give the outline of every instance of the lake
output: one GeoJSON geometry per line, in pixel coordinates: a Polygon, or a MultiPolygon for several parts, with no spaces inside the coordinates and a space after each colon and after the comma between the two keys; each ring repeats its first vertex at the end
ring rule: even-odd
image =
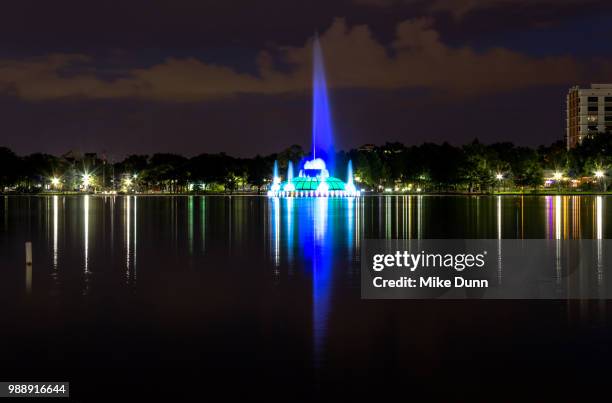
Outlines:
{"type": "Polygon", "coordinates": [[[332,395],[363,397],[427,391],[465,398],[476,389],[515,382],[517,394],[521,387],[539,385],[543,393],[569,397],[568,384],[581,396],[592,382],[605,381],[612,352],[609,302],[592,300],[550,301],[407,301],[369,301],[360,299],[360,253],[364,238],[607,239],[612,231],[610,196],[367,196],[357,199],[271,199],[254,196],[90,196],[0,196],[0,300],[2,307],[1,380],[70,380],[72,396],[97,397],[126,396],[185,396],[217,394],[226,399],[262,396],[292,400],[319,398],[332,395]],[[30,270],[25,264],[25,241],[33,244],[33,264],[30,270]],[[554,385],[544,383],[549,376],[555,377],[554,385]]]}

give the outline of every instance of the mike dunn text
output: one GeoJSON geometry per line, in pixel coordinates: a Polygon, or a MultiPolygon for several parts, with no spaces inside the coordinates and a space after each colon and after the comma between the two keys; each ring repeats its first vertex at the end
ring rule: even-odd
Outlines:
{"type": "Polygon", "coordinates": [[[453,280],[429,276],[415,278],[403,277],[394,280],[384,279],[381,277],[375,277],[373,280],[374,287],[379,288],[460,288],[487,288],[489,285],[488,280],[482,279],[466,279],[457,275],[453,280]]]}

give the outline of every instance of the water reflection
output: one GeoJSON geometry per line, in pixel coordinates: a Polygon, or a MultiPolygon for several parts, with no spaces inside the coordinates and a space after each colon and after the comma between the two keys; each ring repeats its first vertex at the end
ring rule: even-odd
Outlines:
{"type": "MultiPolygon", "coordinates": [[[[332,249],[326,236],[328,229],[328,205],[331,201],[326,198],[317,198],[315,202],[314,221],[314,238],[311,243],[310,248],[306,246],[307,249],[311,249],[310,259],[312,263],[313,330],[314,355],[316,365],[322,361],[323,348],[326,338],[331,295],[330,294],[332,283],[332,264],[331,257],[332,249]]],[[[331,202],[336,202],[339,200],[334,200],[331,202]]],[[[333,227],[333,223],[329,226],[333,227]]]]}
{"type": "Polygon", "coordinates": [[[300,257],[300,261],[310,273],[312,281],[312,303],[313,345],[315,362],[321,362],[327,333],[333,277],[332,251],[336,250],[340,255],[349,257],[353,256],[353,252],[355,237],[355,227],[356,203],[354,199],[329,199],[325,198],[309,199],[282,199],[274,198],[269,201],[271,224],[271,255],[274,266],[275,278],[278,278],[281,255],[286,257],[290,271],[294,261],[293,251],[297,248],[300,257]],[[285,240],[286,250],[281,252],[281,217],[285,217],[285,240]],[[329,216],[330,207],[341,217],[345,217],[346,221],[340,222],[334,217],[329,216]],[[342,249],[335,248],[340,236],[346,240],[342,249]],[[280,212],[283,207],[285,212],[280,212]],[[293,221],[296,216],[298,221],[293,221]]]}
{"type": "MultiPolygon", "coordinates": [[[[323,359],[330,313],[333,309],[334,284],[340,276],[351,277],[358,268],[361,244],[363,238],[398,238],[411,239],[415,233],[417,239],[434,238],[494,238],[498,240],[497,282],[503,282],[502,240],[512,233],[517,238],[549,238],[555,240],[556,252],[555,268],[557,285],[561,288],[564,275],[561,270],[564,258],[561,240],[582,238],[585,232],[591,225],[583,220],[584,215],[593,215],[594,238],[602,240],[605,235],[604,222],[605,198],[601,196],[593,198],[592,210],[585,209],[585,198],[576,196],[510,197],[439,198],[420,195],[351,199],[272,199],[268,200],[270,213],[271,256],[277,278],[280,268],[286,267],[290,270],[302,261],[311,272],[312,283],[313,341],[316,360],[323,359]],[[343,274],[339,257],[346,257],[349,263],[347,272],[343,274]],[[432,210],[432,216],[425,215],[425,205],[432,210]],[[295,259],[293,255],[296,250],[301,259],[295,259]],[[464,204],[466,213],[458,213],[464,204]],[[370,220],[363,219],[367,210],[370,220]],[[444,210],[451,205],[450,213],[444,210]]],[[[603,251],[600,243],[598,249],[598,283],[603,284],[603,251]]]]}
{"type": "Polygon", "coordinates": [[[502,224],[502,196],[497,196],[496,204],[497,204],[496,216],[497,220],[497,225],[498,253],[498,259],[497,276],[498,284],[502,284],[502,224]]]}
{"type": "MultiPolygon", "coordinates": [[[[289,264],[290,270],[293,264],[293,251],[294,249],[292,240],[294,235],[293,226],[294,219],[293,221],[294,208],[293,210],[294,199],[292,198],[285,199],[286,207],[286,226],[287,234],[286,239],[287,245],[287,259],[289,264]]],[[[280,219],[280,212],[279,217],[280,219]]]]}
{"type": "Polygon", "coordinates": [[[138,198],[134,197],[133,220],[134,221],[133,230],[134,243],[133,252],[134,256],[133,261],[133,277],[132,281],[135,283],[137,274],[138,240],[138,198]]]}
{"type": "Polygon", "coordinates": [[[83,233],[84,239],[83,243],[84,253],[84,271],[86,274],[89,273],[89,216],[90,214],[89,209],[90,195],[85,195],[83,201],[83,233]]]}
{"type": "Polygon", "coordinates": [[[136,281],[137,255],[137,242],[138,236],[137,225],[138,197],[134,196],[126,196],[124,206],[125,234],[124,233],[125,245],[125,280],[126,284],[134,285],[136,281]]]}
{"type": "Polygon", "coordinates": [[[206,207],[206,197],[201,196],[200,201],[200,225],[201,247],[201,251],[203,255],[206,251],[206,214],[207,216],[206,207]]]}
{"type": "Polygon", "coordinates": [[[53,270],[57,272],[58,266],[58,219],[59,211],[58,213],[59,208],[58,203],[59,205],[59,196],[55,195],[52,200],[53,200],[53,259],[53,270]]]}
{"type": "MultiPolygon", "coordinates": [[[[497,239],[500,256],[503,238],[548,239],[555,245],[555,281],[558,286],[566,286],[561,268],[567,252],[562,249],[561,239],[598,239],[595,263],[585,283],[596,278],[603,296],[606,276],[605,253],[602,240],[610,237],[607,210],[612,199],[605,196],[590,197],[582,196],[512,196],[470,197],[408,195],[334,199],[272,199],[256,197],[153,197],[131,196],[102,197],[86,196],[55,196],[32,198],[4,198],[0,205],[4,225],[0,222],[1,240],[8,250],[19,250],[19,257],[0,256],[0,263],[19,268],[19,283],[23,284],[23,245],[25,237],[32,235],[36,252],[47,259],[35,260],[34,279],[38,270],[61,274],[62,286],[78,273],[75,287],[84,294],[94,293],[102,287],[123,287],[127,290],[136,283],[137,266],[141,268],[139,280],[145,285],[147,280],[163,282],[166,276],[192,267],[203,272],[210,268],[225,269],[213,259],[221,255],[229,264],[246,255],[255,268],[265,273],[265,281],[280,286],[305,287],[308,297],[297,295],[300,300],[312,299],[308,314],[312,321],[312,341],[317,361],[325,358],[328,329],[333,325],[332,319],[338,290],[352,289],[351,297],[359,298],[357,281],[363,240],[375,238],[431,239],[436,238],[497,239]]],[[[497,281],[503,281],[503,268],[500,259],[497,266],[497,281]]],[[[111,296],[118,290],[107,290],[111,296]]],[[[41,289],[36,281],[36,293],[41,289]]]]}
{"type": "Polygon", "coordinates": [[[603,196],[597,196],[595,200],[595,211],[596,223],[597,257],[597,280],[599,288],[600,296],[605,295],[604,282],[604,260],[603,252],[604,254],[603,245],[603,200],[603,196]]]}
{"type": "Polygon", "coordinates": [[[189,254],[192,255],[194,251],[194,196],[188,196],[188,210],[187,208],[188,223],[187,227],[188,235],[189,254]]]}
{"type": "MultiPolygon", "coordinates": [[[[272,222],[270,226],[272,231],[273,246],[272,251],[272,260],[274,263],[275,267],[278,267],[280,263],[280,219],[281,215],[280,208],[280,202],[279,198],[272,198],[271,201],[271,212],[270,216],[272,220],[272,222]]],[[[278,271],[275,271],[275,274],[278,275],[278,271]]]]}

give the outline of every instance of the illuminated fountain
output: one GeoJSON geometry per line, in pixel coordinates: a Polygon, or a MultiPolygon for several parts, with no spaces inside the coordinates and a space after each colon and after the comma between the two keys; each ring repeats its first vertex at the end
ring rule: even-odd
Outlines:
{"type": "Polygon", "coordinates": [[[325,75],[321,47],[317,36],[313,43],[313,105],[312,128],[312,159],[307,160],[303,163],[298,176],[294,178],[291,160],[288,164],[286,181],[281,183],[278,173],[278,163],[275,162],[272,184],[268,192],[268,196],[275,197],[353,197],[361,195],[353,183],[352,164],[349,160],[347,171],[347,183],[329,174],[328,166],[334,167],[334,160],[333,135],[325,75]]]}

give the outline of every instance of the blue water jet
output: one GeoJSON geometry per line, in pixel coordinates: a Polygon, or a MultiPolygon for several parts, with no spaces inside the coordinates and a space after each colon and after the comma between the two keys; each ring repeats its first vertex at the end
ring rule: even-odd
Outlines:
{"type": "Polygon", "coordinates": [[[293,165],[291,161],[289,161],[288,164],[287,177],[287,181],[290,183],[293,179],[293,165]]]}
{"type": "Polygon", "coordinates": [[[273,192],[278,192],[281,188],[281,180],[279,176],[278,167],[278,161],[274,160],[273,176],[271,190],[273,192]]]}
{"type": "Polygon", "coordinates": [[[274,162],[273,173],[273,180],[276,181],[279,176],[278,173],[278,161],[275,160],[274,162]]]}
{"type": "Polygon", "coordinates": [[[293,178],[293,163],[290,161],[288,161],[287,176],[287,180],[283,187],[283,191],[287,192],[291,192],[295,191],[295,187],[293,183],[292,184],[293,178]]]}
{"type": "Polygon", "coordinates": [[[356,193],[356,190],[353,179],[353,171],[352,160],[349,160],[347,166],[347,179],[346,183],[345,190],[350,193],[356,193]]]}
{"type": "Polygon", "coordinates": [[[332,122],[328,97],[322,50],[318,36],[316,34],[313,43],[313,96],[312,100],[313,104],[312,123],[312,147],[313,159],[320,158],[325,161],[330,170],[333,172],[334,164],[334,154],[332,122]]]}

